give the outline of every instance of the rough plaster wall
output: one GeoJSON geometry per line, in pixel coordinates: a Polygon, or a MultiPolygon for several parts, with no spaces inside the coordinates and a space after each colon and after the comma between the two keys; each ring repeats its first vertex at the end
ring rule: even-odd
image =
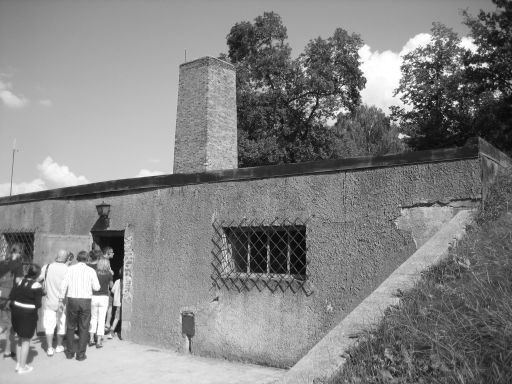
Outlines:
{"type": "Polygon", "coordinates": [[[508,170],[512,169],[512,160],[509,158],[503,155],[500,159],[496,159],[482,155],[480,158],[481,164],[483,185],[483,189],[482,193],[484,201],[489,192],[492,185],[494,181],[497,177],[500,171],[508,170]]]}
{"type": "Polygon", "coordinates": [[[193,308],[196,312],[196,334],[191,342],[194,353],[232,358],[277,366],[291,366],[416,249],[410,232],[399,230],[395,223],[402,207],[448,200],[479,199],[481,190],[479,160],[468,160],[306,176],[288,177],[249,181],[194,185],[92,200],[62,201],[49,201],[0,207],[0,215],[7,224],[21,222],[36,224],[49,233],[64,233],[87,234],[97,218],[95,206],[103,200],[111,204],[111,229],[124,230],[130,226],[133,253],[131,339],[138,342],[179,349],[183,346],[180,318],[181,309],[193,308]],[[245,293],[212,289],[212,219],[240,219],[244,217],[259,220],[287,219],[310,217],[307,232],[310,282],[314,294],[270,292],[253,290],[245,293]]]}
{"type": "MultiPolygon", "coordinates": [[[[197,326],[191,347],[195,353],[241,359],[272,365],[287,366],[294,363],[415,249],[412,237],[396,228],[394,221],[400,214],[400,206],[444,199],[477,199],[479,195],[479,174],[477,162],[454,162],[445,164],[425,165],[327,175],[310,176],[193,186],[162,191],[168,204],[152,214],[157,222],[164,216],[174,217],[156,229],[153,239],[153,254],[170,254],[176,266],[157,272],[190,277],[167,282],[167,293],[162,293],[159,306],[156,310],[157,324],[152,326],[145,315],[152,300],[150,296],[138,297],[139,291],[135,286],[134,309],[143,304],[144,310],[134,311],[132,324],[135,340],[165,338],[181,347],[183,343],[176,303],[182,303],[179,309],[195,309],[197,326]],[[267,221],[276,218],[310,217],[308,240],[312,262],[309,267],[314,294],[309,297],[291,292],[270,294],[256,291],[244,293],[212,289],[208,280],[211,274],[212,219],[240,219],[244,217],[267,221]],[[173,234],[172,240],[155,238],[159,234],[173,234]],[[153,333],[167,324],[167,329],[158,336],[153,333]],[[172,292],[179,292],[179,297],[173,297],[172,292]]],[[[151,272],[150,281],[163,280],[164,276],[151,272]]],[[[154,227],[150,221],[147,230],[154,227]]]]}
{"type": "Polygon", "coordinates": [[[38,232],[36,232],[34,244],[34,257],[40,265],[53,262],[57,255],[58,251],[62,249],[75,254],[82,250],[90,250],[91,244],[91,239],[89,235],[71,235],[49,234],[38,232]]]}
{"type": "Polygon", "coordinates": [[[14,228],[20,230],[36,230],[37,233],[43,234],[66,235],[88,235],[93,223],[98,218],[95,206],[101,201],[97,200],[85,200],[75,201],[53,200],[9,205],[0,207],[0,229],[9,228],[14,228]]]}

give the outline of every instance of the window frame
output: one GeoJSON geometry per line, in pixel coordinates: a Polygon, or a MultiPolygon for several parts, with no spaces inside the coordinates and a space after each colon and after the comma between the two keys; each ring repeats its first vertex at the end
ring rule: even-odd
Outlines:
{"type": "MultiPolygon", "coordinates": [[[[222,277],[227,278],[263,278],[271,280],[307,280],[307,229],[305,225],[272,225],[269,226],[222,227],[223,258],[225,264],[230,266],[223,269],[222,277]],[[271,245],[277,245],[271,239],[273,235],[279,232],[286,232],[286,273],[276,273],[271,271],[272,258],[271,245]],[[247,241],[245,253],[246,257],[244,262],[246,271],[237,270],[237,263],[233,254],[233,246],[230,242],[229,237],[229,233],[234,233],[241,232],[247,235],[247,241]],[[251,252],[255,242],[251,235],[257,235],[259,240],[265,235],[265,272],[255,271],[251,268],[252,255],[251,252]],[[292,242],[298,243],[295,239],[298,235],[292,236],[292,232],[298,233],[299,241],[304,241],[304,248],[300,250],[304,254],[299,258],[303,259],[303,265],[295,268],[303,268],[304,273],[292,273],[292,242]]],[[[242,236],[237,236],[238,240],[242,236]]]]}

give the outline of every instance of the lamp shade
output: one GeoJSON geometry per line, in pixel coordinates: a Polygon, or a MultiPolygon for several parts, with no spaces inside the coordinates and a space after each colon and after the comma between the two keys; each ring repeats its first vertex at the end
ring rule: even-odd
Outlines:
{"type": "Polygon", "coordinates": [[[110,210],[111,205],[105,203],[105,202],[101,202],[103,203],[96,205],[97,212],[99,216],[104,217],[108,217],[110,210]]]}

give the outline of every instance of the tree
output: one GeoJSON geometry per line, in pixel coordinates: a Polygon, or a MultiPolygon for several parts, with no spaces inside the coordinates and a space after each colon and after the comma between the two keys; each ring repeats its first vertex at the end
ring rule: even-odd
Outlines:
{"type": "Polygon", "coordinates": [[[512,1],[508,0],[493,0],[497,7],[496,11],[492,13],[480,12],[477,17],[472,17],[466,10],[463,14],[465,18],[464,22],[470,29],[470,34],[474,41],[477,47],[477,53],[468,56],[467,61],[468,70],[474,82],[479,83],[481,92],[496,91],[502,96],[507,97],[512,96],[512,1]]]}
{"type": "Polygon", "coordinates": [[[245,22],[234,24],[227,37],[228,53],[220,57],[235,64],[237,72],[237,103],[239,154],[239,166],[250,166],[341,157],[343,151],[341,139],[328,123],[341,110],[353,111],[360,104],[360,90],[366,85],[360,66],[358,50],[363,45],[360,37],[339,28],[327,39],[317,38],[309,42],[304,51],[294,60],[291,56],[291,50],[287,42],[287,30],[278,14],[270,12],[257,17],[253,23],[245,22]]]}
{"type": "Polygon", "coordinates": [[[407,151],[407,147],[399,138],[399,131],[397,126],[391,124],[390,120],[381,109],[374,106],[360,105],[354,112],[345,114],[340,114],[335,127],[338,133],[344,140],[345,147],[349,156],[375,156],[407,151]]]}
{"type": "Polygon", "coordinates": [[[501,149],[512,155],[512,5],[512,0],[493,0],[497,7],[495,12],[489,13],[481,11],[476,18],[464,11],[465,23],[470,29],[470,34],[477,46],[477,52],[466,56],[465,61],[467,78],[473,85],[474,91],[483,101],[475,114],[474,131],[501,149]]]}
{"type": "Polygon", "coordinates": [[[461,39],[453,30],[439,23],[434,23],[431,31],[432,35],[431,40],[426,46],[419,47],[404,56],[401,67],[402,75],[398,87],[395,91],[395,95],[399,95],[405,107],[393,106],[392,111],[392,118],[400,123],[401,129],[411,136],[407,143],[416,149],[429,149],[463,144],[472,133],[471,128],[472,113],[475,108],[476,101],[465,79],[463,60],[468,51],[461,46],[461,39]]]}
{"type": "Polygon", "coordinates": [[[493,0],[497,7],[496,11],[488,13],[481,11],[476,18],[464,11],[465,23],[471,30],[470,34],[477,48],[475,52],[462,48],[460,38],[450,29],[440,24],[434,24],[431,41],[427,46],[418,48],[405,56],[402,66],[402,78],[395,94],[399,95],[405,107],[393,107],[392,118],[401,124],[401,129],[411,136],[407,143],[416,149],[426,149],[457,145],[463,145],[470,136],[481,136],[501,149],[512,154],[512,0],[493,0]]]}

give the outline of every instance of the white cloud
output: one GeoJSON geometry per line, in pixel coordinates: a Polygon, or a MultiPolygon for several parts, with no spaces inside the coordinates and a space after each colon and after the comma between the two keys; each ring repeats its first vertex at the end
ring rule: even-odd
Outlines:
{"type": "Polygon", "coordinates": [[[409,39],[406,43],[402,49],[400,53],[400,57],[408,53],[421,46],[427,45],[430,41],[431,37],[431,35],[427,33],[420,33],[409,39]]]}
{"type": "MultiPolygon", "coordinates": [[[[35,192],[47,189],[45,183],[42,179],[38,178],[30,182],[25,182],[21,183],[13,184],[12,189],[12,193],[13,195],[26,193],[35,192]]],[[[10,183],[4,183],[0,185],[0,196],[8,196],[10,191],[10,183]]]]}
{"type": "Polygon", "coordinates": [[[29,104],[29,100],[21,95],[17,95],[13,92],[11,83],[1,78],[6,76],[4,75],[0,74],[0,99],[6,107],[16,109],[22,108],[29,104]]]}
{"type": "Polygon", "coordinates": [[[474,44],[474,39],[470,37],[462,37],[461,42],[461,46],[466,49],[474,53],[476,53],[477,49],[478,48],[476,44],[474,44]]]}
{"type": "Polygon", "coordinates": [[[367,80],[365,89],[362,90],[361,95],[363,102],[369,105],[374,105],[380,108],[385,112],[389,112],[389,107],[396,104],[400,101],[393,97],[393,92],[397,87],[401,76],[400,67],[402,61],[399,54],[388,50],[383,52],[375,51],[373,53],[368,45],[364,45],[359,51],[362,61],[361,69],[367,80]]]}
{"type": "MultiPolygon", "coordinates": [[[[12,187],[12,195],[40,191],[55,188],[59,188],[89,183],[89,180],[83,176],[77,176],[70,170],[68,166],[57,164],[49,155],[43,162],[37,165],[37,168],[39,172],[39,177],[30,182],[14,183],[12,187]]],[[[0,196],[8,196],[10,189],[10,183],[0,184],[0,196]]]]}
{"type": "MultiPolygon", "coordinates": [[[[393,105],[401,105],[400,99],[393,97],[394,90],[398,87],[401,76],[400,67],[402,63],[402,57],[413,50],[430,42],[431,35],[427,33],[420,33],[409,39],[398,53],[388,50],[381,52],[372,50],[370,46],[365,45],[358,51],[362,62],[361,68],[367,80],[366,87],[361,93],[363,103],[376,106],[382,109],[385,113],[389,113],[389,107],[393,105]]],[[[476,47],[471,38],[463,37],[461,46],[474,51],[476,47]]]]}
{"type": "Polygon", "coordinates": [[[42,106],[49,107],[53,106],[53,102],[49,99],[41,99],[43,100],[39,100],[39,104],[42,106]]]}
{"type": "Polygon", "coordinates": [[[141,169],[137,175],[134,177],[143,177],[152,176],[161,175],[164,173],[160,171],[152,171],[145,169],[141,169]]]}
{"type": "Polygon", "coordinates": [[[37,165],[37,169],[38,169],[43,179],[50,188],[57,188],[77,185],[89,183],[89,181],[83,176],[77,176],[72,172],[70,170],[68,166],[64,165],[60,165],[54,161],[49,155],[42,163],[37,165]]]}

